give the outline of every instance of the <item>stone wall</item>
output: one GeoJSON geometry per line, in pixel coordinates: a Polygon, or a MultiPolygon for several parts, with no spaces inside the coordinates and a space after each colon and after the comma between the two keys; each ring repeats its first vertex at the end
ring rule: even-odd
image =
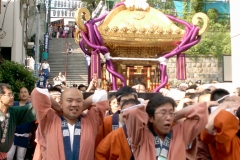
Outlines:
{"type": "Polygon", "coordinates": [[[173,57],[169,59],[167,67],[167,71],[169,78],[169,82],[174,86],[179,84],[179,83],[192,81],[194,83],[198,80],[202,80],[202,83],[210,83],[213,81],[223,82],[223,72],[222,61],[221,61],[216,58],[210,57],[212,56],[206,57],[195,57],[187,56],[186,59],[186,80],[177,80],[176,77],[176,57],[173,57]]]}

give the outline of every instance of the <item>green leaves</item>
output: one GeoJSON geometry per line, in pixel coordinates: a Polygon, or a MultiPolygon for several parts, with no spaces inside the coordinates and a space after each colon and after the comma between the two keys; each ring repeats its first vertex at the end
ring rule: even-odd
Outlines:
{"type": "Polygon", "coordinates": [[[21,87],[26,87],[30,92],[33,89],[37,80],[36,78],[32,76],[32,72],[31,72],[25,68],[25,66],[20,64],[16,62],[4,60],[1,64],[0,67],[0,83],[6,83],[12,86],[12,89],[14,93],[15,99],[15,100],[19,100],[18,94],[21,87]]]}

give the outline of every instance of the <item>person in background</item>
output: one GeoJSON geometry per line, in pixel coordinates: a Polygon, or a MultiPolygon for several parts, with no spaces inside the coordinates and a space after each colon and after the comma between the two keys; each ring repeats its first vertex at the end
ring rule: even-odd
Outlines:
{"type": "Polygon", "coordinates": [[[58,77],[55,77],[53,78],[54,86],[59,85],[63,84],[62,83],[59,79],[58,77]]]}
{"type": "Polygon", "coordinates": [[[11,89],[11,86],[7,84],[1,83],[0,84],[0,121],[1,125],[0,134],[0,158],[1,160],[5,160],[7,157],[7,153],[10,149],[13,143],[14,139],[16,126],[20,125],[24,123],[35,121],[36,117],[31,104],[26,105],[21,107],[17,107],[13,106],[14,100],[14,95],[11,89]]]}
{"type": "Polygon", "coordinates": [[[78,87],[78,89],[82,92],[86,92],[87,88],[88,87],[82,84],[81,83],[78,87]]]}
{"type": "Polygon", "coordinates": [[[182,83],[180,84],[178,89],[181,91],[184,91],[185,92],[188,87],[189,86],[185,83],[182,83]]]}
{"type": "Polygon", "coordinates": [[[240,97],[240,87],[237,87],[233,93],[235,95],[239,97],[240,97]]]}
{"type": "Polygon", "coordinates": [[[41,71],[42,69],[45,74],[46,76],[46,79],[48,79],[50,71],[50,66],[47,60],[45,58],[44,63],[42,63],[41,67],[41,71]]]}
{"type": "Polygon", "coordinates": [[[45,48],[42,54],[42,58],[45,60],[49,59],[48,58],[48,52],[46,52],[45,48]]]}
{"type": "MultiPolygon", "coordinates": [[[[30,146],[29,141],[30,143],[31,136],[31,132],[34,124],[34,120],[33,122],[25,123],[20,125],[16,127],[15,133],[14,142],[12,146],[7,155],[7,160],[13,160],[15,152],[17,151],[17,152],[16,156],[17,160],[24,160],[27,150],[30,146]]],[[[23,87],[20,90],[19,95],[20,101],[15,101],[13,105],[14,106],[24,106],[27,104],[29,104],[28,97],[29,99],[29,93],[27,88],[23,87]]]]}
{"type": "Polygon", "coordinates": [[[41,69],[41,71],[39,75],[39,80],[37,86],[37,87],[41,88],[45,88],[46,84],[46,78],[47,80],[46,75],[41,69]]]}
{"type": "Polygon", "coordinates": [[[210,86],[206,89],[208,89],[212,92],[217,89],[215,86],[210,86]]]}
{"type": "Polygon", "coordinates": [[[48,28],[48,32],[50,40],[52,39],[52,37],[53,29],[51,24],[49,24],[48,28]]]}
{"type": "Polygon", "coordinates": [[[49,80],[48,78],[46,81],[46,87],[44,87],[48,89],[52,87],[52,85],[49,80]]]}
{"type": "Polygon", "coordinates": [[[48,89],[48,90],[51,97],[60,105],[61,99],[61,93],[62,93],[61,89],[55,86],[48,89]]]}
{"type": "MultiPolygon", "coordinates": [[[[116,129],[122,127],[124,123],[123,116],[122,114],[119,114],[119,112],[114,112],[116,113],[110,116],[106,116],[104,119],[103,124],[99,127],[99,131],[96,140],[96,148],[101,141],[103,139],[111,132],[116,129]]],[[[125,87],[121,87],[116,93],[116,97],[118,106],[120,108],[122,104],[126,101],[130,99],[134,99],[138,100],[138,96],[136,90],[129,86],[123,86],[125,87]]]]}
{"type": "Polygon", "coordinates": [[[134,88],[138,93],[142,93],[146,92],[146,85],[142,82],[138,82],[135,86],[131,87],[134,88]]]}
{"type": "Polygon", "coordinates": [[[120,108],[117,101],[116,97],[116,93],[115,92],[111,92],[110,94],[109,92],[108,98],[110,106],[110,108],[109,115],[113,114],[119,111],[120,109],[120,108]]]}
{"type": "Polygon", "coordinates": [[[73,84],[72,88],[73,87],[74,88],[78,88],[78,85],[77,84],[73,84]]]}
{"type": "MultiPolygon", "coordinates": [[[[114,130],[105,137],[97,147],[95,151],[95,156],[94,160],[101,160],[114,159],[114,157],[118,157],[119,160],[130,160],[134,159],[133,155],[130,149],[129,144],[128,138],[126,134],[126,125],[122,125],[124,126],[119,128],[115,130],[114,130]]],[[[120,108],[123,110],[136,105],[139,105],[140,103],[138,100],[134,99],[130,99],[125,101],[124,101],[120,108]]],[[[125,117],[124,120],[125,122],[125,117]]]]}
{"type": "Polygon", "coordinates": [[[53,38],[57,38],[57,35],[58,29],[55,23],[53,26],[53,38]]]}
{"type": "Polygon", "coordinates": [[[59,75],[57,76],[60,81],[62,82],[66,82],[66,77],[61,73],[63,72],[59,72],[59,75]]]}
{"type": "Polygon", "coordinates": [[[63,29],[60,25],[59,29],[58,33],[59,31],[59,38],[63,38],[63,29]]]}

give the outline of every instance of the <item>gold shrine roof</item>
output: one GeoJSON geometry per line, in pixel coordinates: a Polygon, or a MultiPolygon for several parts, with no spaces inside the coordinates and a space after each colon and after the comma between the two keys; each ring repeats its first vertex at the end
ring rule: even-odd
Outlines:
{"type": "Polygon", "coordinates": [[[160,48],[168,46],[168,50],[173,49],[182,39],[186,31],[177,26],[164,14],[158,10],[150,7],[145,11],[141,10],[131,10],[127,8],[123,5],[112,10],[107,16],[102,24],[98,28],[100,33],[103,38],[104,43],[107,47],[112,48],[112,46],[120,46],[153,47],[160,47],[160,48]]]}

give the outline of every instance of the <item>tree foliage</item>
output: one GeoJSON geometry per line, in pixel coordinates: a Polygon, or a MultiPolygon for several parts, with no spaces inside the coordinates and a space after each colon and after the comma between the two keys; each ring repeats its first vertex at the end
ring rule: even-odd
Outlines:
{"type": "Polygon", "coordinates": [[[0,82],[2,83],[6,83],[10,85],[11,85],[13,92],[14,92],[15,100],[19,100],[18,94],[21,88],[21,87],[25,87],[30,91],[32,91],[34,87],[37,80],[34,76],[33,78],[32,72],[31,72],[24,67],[25,66],[18,63],[17,62],[4,60],[1,64],[0,67],[0,82]]]}
{"type": "MultiPolygon", "coordinates": [[[[198,55],[211,55],[220,59],[220,57],[221,59],[223,54],[231,54],[231,48],[230,29],[230,25],[229,18],[224,16],[220,18],[217,9],[213,8],[210,8],[206,13],[208,16],[210,20],[209,27],[207,31],[203,34],[201,40],[198,44],[191,48],[187,51],[185,52],[188,54],[197,56],[198,55]]],[[[203,12],[204,10],[203,11],[204,0],[190,0],[191,8],[191,12],[187,12],[187,4],[188,0],[185,0],[184,11],[183,11],[184,16],[182,18],[187,21],[191,23],[192,18],[195,13],[199,12],[203,12]]]]}

